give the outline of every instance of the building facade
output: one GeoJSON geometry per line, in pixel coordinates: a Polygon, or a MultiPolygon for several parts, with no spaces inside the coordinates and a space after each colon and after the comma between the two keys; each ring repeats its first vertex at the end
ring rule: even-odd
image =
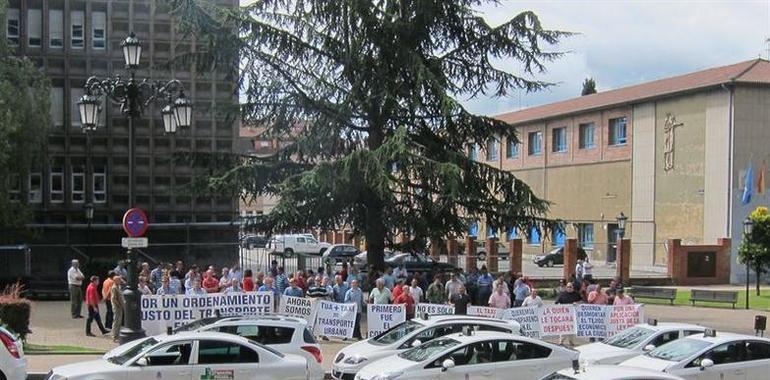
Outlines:
{"type": "MultiPolygon", "coordinates": [[[[173,162],[172,155],[177,152],[233,152],[238,136],[238,124],[214,112],[215,106],[237,102],[234,81],[222,72],[197,72],[194,67],[163,67],[173,57],[200,49],[195,40],[178,34],[168,9],[160,2],[145,0],[115,1],[39,0],[11,0],[5,23],[5,36],[18,55],[30,58],[51,78],[51,125],[45,159],[33,173],[22,173],[17,190],[35,211],[34,227],[36,239],[24,241],[33,247],[33,254],[50,256],[51,271],[74,257],[120,257],[123,253],[120,244],[122,215],[129,207],[139,207],[147,212],[151,226],[149,231],[150,247],[143,251],[147,259],[197,261],[224,257],[236,259],[237,228],[231,224],[238,217],[238,203],[234,196],[199,196],[188,187],[200,173],[184,163],[173,162]],[[164,133],[159,104],[148,106],[134,124],[133,142],[129,140],[128,121],[116,105],[103,103],[99,128],[87,136],[81,129],[76,103],[82,94],[87,77],[127,76],[120,42],[132,32],[136,33],[143,45],[142,60],[136,75],[138,79],[159,80],[179,79],[182,83],[186,94],[194,103],[193,126],[170,136],[164,133]],[[128,146],[133,143],[135,148],[134,165],[134,205],[128,204],[129,160],[128,146]],[[86,220],[85,208],[89,203],[94,206],[93,220],[86,220]]],[[[237,0],[221,1],[237,7],[237,0]]]]}
{"type": "MultiPolygon", "coordinates": [[[[767,196],[756,183],[749,184],[755,195],[747,205],[742,203],[745,171],[752,164],[755,181],[765,171],[763,163],[770,160],[770,127],[770,62],[757,59],[567,100],[495,116],[515,126],[519,143],[491,139],[485,146],[474,147],[472,153],[480,160],[512,172],[532,187],[536,194],[552,202],[549,217],[565,220],[564,232],[543,238],[535,231],[507,231],[505,238],[519,237],[525,240],[525,252],[536,253],[561,244],[566,237],[575,237],[594,260],[611,260],[614,254],[617,227],[616,216],[622,212],[629,217],[624,237],[632,239],[632,267],[640,269],[663,270],[667,260],[666,243],[668,239],[682,239],[684,244],[715,244],[718,238],[733,238],[731,281],[742,281],[745,271],[734,259],[742,232],[742,222],[754,207],[768,204],[767,196]]],[[[482,222],[475,232],[481,239],[498,232],[487,229],[482,222]]]]}

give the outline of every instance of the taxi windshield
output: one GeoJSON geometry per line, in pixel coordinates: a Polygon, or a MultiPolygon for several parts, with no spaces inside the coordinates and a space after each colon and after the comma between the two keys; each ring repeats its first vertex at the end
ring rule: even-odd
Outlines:
{"type": "Polygon", "coordinates": [[[696,354],[711,345],[709,342],[697,339],[691,339],[685,338],[672,341],[650,351],[646,355],[653,358],[676,362],[681,361],[696,354]]]}
{"type": "Polygon", "coordinates": [[[371,342],[378,344],[383,345],[391,344],[398,341],[407,335],[416,330],[422,327],[423,325],[417,322],[411,320],[400,324],[392,328],[373,338],[372,338],[371,342]]]}
{"type": "Polygon", "coordinates": [[[152,337],[148,337],[128,350],[118,355],[108,358],[107,360],[115,364],[123,364],[137,355],[142,352],[158,343],[156,339],[152,337]]]}
{"type": "Polygon", "coordinates": [[[616,347],[623,348],[630,348],[636,346],[654,333],[654,330],[641,327],[633,327],[622,332],[610,338],[606,339],[603,343],[616,347]]]}
{"type": "Polygon", "coordinates": [[[460,342],[451,338],[439,338],[423,344],[417,347],[408,350],[400,354],[399,357],[411,361],[420,362],[427,359],[448,349],[458,345],[460,342]]]}

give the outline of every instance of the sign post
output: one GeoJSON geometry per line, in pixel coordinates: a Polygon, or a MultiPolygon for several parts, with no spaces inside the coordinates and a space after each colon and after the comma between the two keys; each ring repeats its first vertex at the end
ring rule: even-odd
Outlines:
{"type": "Polygon", "coordinates": [[[149,226],[148,218],[143,210],[136,208],[131,208],[124,213],[123,222],[123,228],[129,238],[123,238],[121,242],[123,247],[127,248],[127,257],[128,283],[126,288],[123,293],[125,300],[125,317],[123,329],[121,327],[119,338],[121,344],[129,342],[146,336],[145,330],[142,327],[140,301],[141,296],[138,289],[137,267],[136,256],[132,248],[143,248],[148,246],[148,239],[143,237],[149,226]]]}

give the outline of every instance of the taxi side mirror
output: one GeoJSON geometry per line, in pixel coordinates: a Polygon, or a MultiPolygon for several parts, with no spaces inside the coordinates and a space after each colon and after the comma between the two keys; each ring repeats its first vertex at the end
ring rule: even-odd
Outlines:
{"type": "Polygon", "coordinates": [[[647,344],[643,349],[644,352],[648,352],[651,351],[656,348],[656,346],[652,344],[647,344]]]}
{"type": "Polygon", "coordinates": [[[702,370],[706,370],[704,369],[710,368],[714,366],[714,364],[713,360],[709,359],[704,359],[701,361],[700,368],[702,370]]]}
{"type": "Polygon", "coordinates": [[[443,372],[455,367],[455,362],[451,359],[445,359],[442,363],[442,372],[443,372]]]}
{"type": "Polygon", "coordinates": [[[417,339],[413,341],[412,342],[410,345],[412,347],[417,347],[421,345],[423,343],[418,339],[417,339]]]}
{"type": "Polygon", "coordinates": [[[149,365],[149,357],[147,356],[142,356],[141,358],[137,359],[135,363],[134,364],[138,366],[145,366],[149,365]]]}

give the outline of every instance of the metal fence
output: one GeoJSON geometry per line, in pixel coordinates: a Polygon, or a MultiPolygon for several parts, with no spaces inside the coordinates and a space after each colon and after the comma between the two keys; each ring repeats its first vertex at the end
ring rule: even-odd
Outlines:
{"type": "Polygon", "coordinates": [[[255,274],[259,271],[267,271],[270,267],[271,262],[275,260],[278,264],[284,268],[285,273],[292,273],[300,270],[311,269],[315,271],[320,267],[324,265],[322,256],[313,256],[297,255],[287,256],[280,254],[271,254],[266,248],[259,248],[253,249],[241,248],[240,253],[240,261],[243,269],[251,269],[255,274]]]}

